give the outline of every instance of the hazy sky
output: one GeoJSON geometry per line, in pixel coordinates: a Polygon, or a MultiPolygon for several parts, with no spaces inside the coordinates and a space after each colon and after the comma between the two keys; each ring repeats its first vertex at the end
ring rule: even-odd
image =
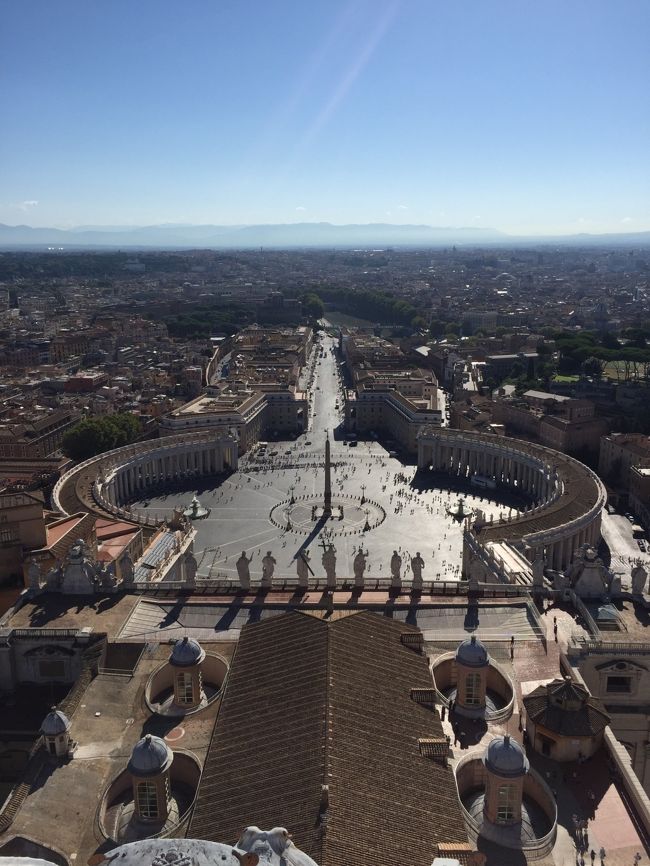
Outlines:
{"type": "Polygon", "coordinates": [[[650,230],[650,0],[167,0],[0,0],[0,222],[47,226],[180,222],[229,224],[312,220],[490,226],[514,233],[650,230]]]}

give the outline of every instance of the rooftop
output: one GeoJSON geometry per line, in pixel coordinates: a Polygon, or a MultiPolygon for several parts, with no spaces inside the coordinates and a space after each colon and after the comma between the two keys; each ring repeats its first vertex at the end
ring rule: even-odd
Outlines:
{"type": "Polygon", "coordinates": [[[291,612],[244,628],[232,665],[222,707],[216,723],[188,836],[234,843],[253,815],[260,826],[273,826],[281,813],[283,823],[291,829],[297,845],[323,866],[361,866],[371,860],[375,866],[392,866],[397,860],[419,866],[429,866],[437,852],[436,842],[466,842],[466,835],[451,770],[419,753],[418,739],[444,736],[438,715],[410,698],[411,688],[432,688],[426,659],[401,644],[400,635],[414,628],[367,612],[343,615],[328,622],[319,615],[291,612]],[[386,822],[386,812],[394,811],[396,799],[400,804],[400,821],[386,822]],[[364,821],[353,819],[363,802],[364,821]]]}

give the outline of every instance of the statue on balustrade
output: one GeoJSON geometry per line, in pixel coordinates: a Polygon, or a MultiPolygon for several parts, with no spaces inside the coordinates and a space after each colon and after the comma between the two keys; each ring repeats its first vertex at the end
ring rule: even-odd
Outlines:
{"type": "Polygon", "coordinates": [[[240,586],[245,589],[250,589],[250,572],[249,567],[253,557],[247,558],[245,549],[243,550],[238,560],[236,561],[236,565],[240,586]]]}
{"type": "Polygon", "coordinates": [[[301,588],[307,588],[308,586],[309,573],[313,573],[309,565],[310,559],[310,555],[306,549],[300,549],[296,558],[296,567],[298,579],[298,586],[301,588]]]}
{"type": "Polygon", "coordinates": [[[322,564],[326,572],[327,584],[328,587],[333,587],[336,583],[336,549],[332,543],[330,543],[324,547],[324,551],[322,557],[322,564]]]}
{"type": "Polygon", "coordinates": [[[276,560],[273,556],[271,551],[267,551],[266,555],[262,561],[262,578],[261,585],[267,588],[272,586],[272,580],[276,562],[276,560]]]}
{"type": "Polygon", "coordinates": [[[413,589],[418,590],[422,588],[423,580],[422,572],[425,566],[425,563],[418,550],[415,557],[411,557],[411,568],[413,576],[413,589]]]}
{"type": "Polygon", "coordinates": [[[401,585],[401,573],[402,559],[396,550],[394,550],[390,561],[391,579],[391,586],[398,587],[401,585]]]}
{"type": "Polygon", "coordinates": [[[648,575],[646,570],[639,559],[637,560],[631,572],[632,586],[632,593],[639,596],[645,592],[646,583],[648,575]]]}
{"type": "Polygon", "coordinates": [[[364,584],[364,574],[367,564],[367,557],[368,553],[363,551],[362,547],[359,547],[353,561],[354,581],[354,585],[361,588],[364,584]]]}

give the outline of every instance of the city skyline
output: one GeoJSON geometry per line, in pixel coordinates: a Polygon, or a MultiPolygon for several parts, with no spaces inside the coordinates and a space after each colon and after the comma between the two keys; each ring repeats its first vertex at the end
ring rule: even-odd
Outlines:
{"type": "Polygon", "coordinates": [[[650,119],[644,90],[650,67],[644,44],[650,9],[637,0],[617,4],[548,2],[539,8],[504,0],[490,6],[359,0],[310,4],[253,2],[185,5],[183,18],[169,2],[115,3],[108,8],[68,0],[52,8],[31,3],[6,5],[1,43],[4,60],[0,105],[7,122],[0,149],[3,168],[0,223],[46,227],[182,224],[247,225],[328,222],[337,225],[379,223],[496,229],[513,236],[640,232],[650,230],[650,178],[646,153],[650,119]]]}

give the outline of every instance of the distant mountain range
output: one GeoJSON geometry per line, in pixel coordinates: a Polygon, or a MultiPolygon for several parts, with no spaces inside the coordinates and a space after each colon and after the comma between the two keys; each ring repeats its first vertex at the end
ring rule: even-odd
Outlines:
{"type": "Polygon", "coordinates": [[[650,232],[593,235],[585,234],[551,237],[531,237],[513,236],[494,229],[473,227],[433,227],[425,225],[361,224],[337,225],[329,223],[304,223],[234,226],[169,224],[139,227],[127,226],[83,226],[66,230],[51,228],[36,228],[24,225],[14,226],[0,224],[0,248],[9,249],[27,248],[36,249],[52,246],[70,249],[89,248],[211,248],[216,249],[287,248],[357,248],[466,246],[540,244],[626,244],[645,245],[650,243],[650,232]]]}

